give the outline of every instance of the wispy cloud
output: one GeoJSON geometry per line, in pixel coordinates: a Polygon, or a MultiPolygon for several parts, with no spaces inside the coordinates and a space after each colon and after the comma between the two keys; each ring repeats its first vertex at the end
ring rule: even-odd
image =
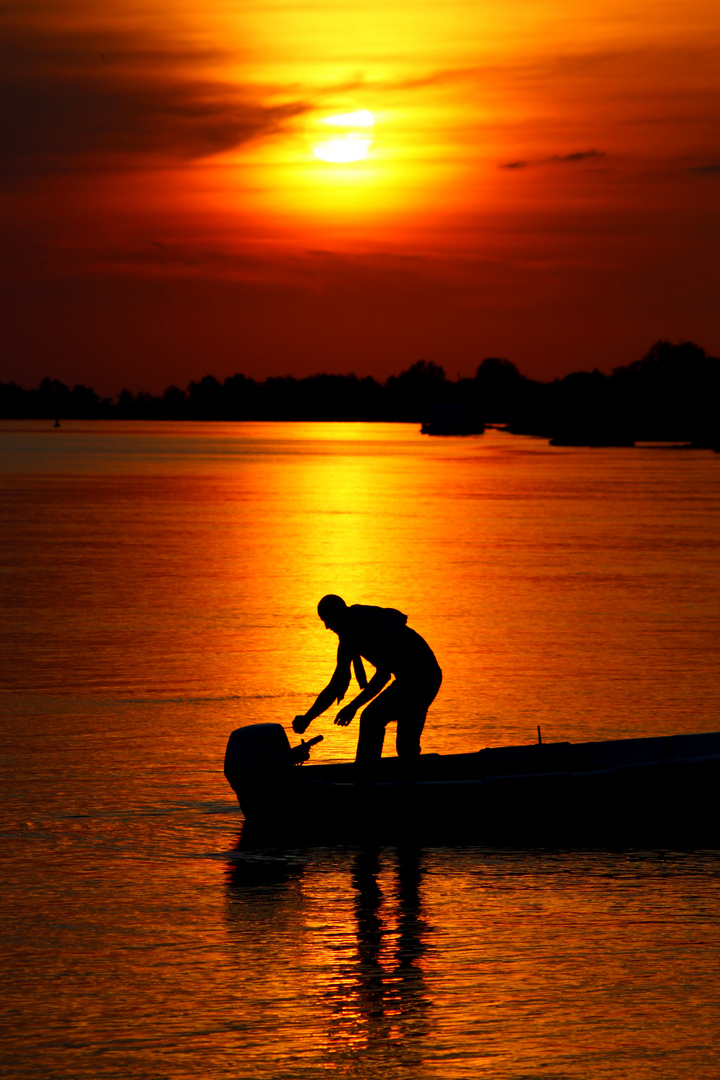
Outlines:
{"type": "Polygon", "coordinates": [[[592,149],[585,151],[578,151],[562,155],[556,155],[534,160],[520,160],[503,163],[498,167],[505,169],[512,170],[522,169],[533,166],[563,164],[570,164],[601,159],[607,156],[606,152],[592,149]]]}
{"type": "MultiPolygon", "coordinates": [[[[219,52],[181,42],[153,43],[152,34],[114,28],[71,30],[64,27],[40,26],[35,18],[21,19],[17,5],[10,6],[0,16],[0,165],[5,173],[31,170],[54,171],[142,162],[188,160],[220,153],[280,131],[307,108],[302,101],[266,104],[250,86],[225,82],[209,73],[224,59],[219,52]]],[[[36,12],[40,5],[29,5],[29,12],[36,12]]]]}
{"type": "Polygon", "coordinates": [[[593,149],[585,151],[578,151],[563,155],[554,155],[544,160],[544,162],[553,164],[574,163],[589,160],[603,158],[607,156],[605,152],[593,149]]]}

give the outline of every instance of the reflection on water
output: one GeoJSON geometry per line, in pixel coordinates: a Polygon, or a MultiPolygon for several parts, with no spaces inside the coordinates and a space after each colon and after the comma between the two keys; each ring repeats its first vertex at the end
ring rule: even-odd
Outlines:
{"type": "Polygon", "coordinates": [[[334,883],[336,901],[320,926],[307,914],[314,905],[315,884],[310,874],[303,893],[303,864],[277,857],[257,856],[244,852],[228,871],[229,927],[240,939],[240,952],[244,953],[248,938],[270,914],[274,928],[289,923],[312,974],[303,997],[302,1013],[307,1037],[299,1050],[322,1055],[327,1065],[344,1074],[377,1070],[377,1075],[418,1075],[426,1048],[430,1004],[424,978],[423,959],[428,947],[428,927],[423,915],[420,887],[423,875],[423,851],[411,847],[387,853],[375,847],[349,855],[334,883]]]}
{"type": "MultiPolygon", "coordinates": [[[[720,492],[717,456],[702,452],[568,450],[492,432],[479,439],[428,440],[403,425],[64,425],[60,433],[20,424],[0,429],[0,587],[4,612],[0,627],[0,838],[3,844],[3,1066],[11,1076],[65,1080],[251,1080],[302,1080],[334,1074],[362,1078],[466,1077],[493,1080],[717,1080],[720,866],[717,852],[510,852],[476,848],[251,850],[237,846],[240,813],[221,772],[228,731],[259,719],[288,723],[307,706],[333,670],[335,643],[314,614],[317,598],[332,590],[354,601],[400,606],[437,653],[446,678],[422,736],[424,751],[446,751],[533,740],[539,723],[547,740],[711,730],[720,727],[720,492]]],[[[333,728],[329,713],[315,761],[353,757],[357,729],[333,728]]]]}
{"type": "Polygon", "coordinates": [[[356,853],[353,881],[357,894],[356,913],[358,932],[358,1011],[370,1057],[380,1057],[384,1064],[417,1071],[422,1063],[424,1041],[428,1033],[428,994],[424,982],[422,962],[427,948],[427,925],[423,917],[420,887],[422,876],[422,855],[418,850],[402,849],[396,854],[395,913],[395,933],[391,936],[387,924],[388,916],[383,910],[384,895],[378,881],[380,869],[378,850],[363,851],[356,853]]]}
{"type": "Polygon", "coordinates": [[[384,848],[343,852],[321,849],[269,854],[237,850],[227,876],[229,944],[242,985],[242,1014],[255,1020],[245,1076],[311,1076],[326,1070],[345,1076],[443,1076],[503,1078],[540,1077],[715,1077],[718,1010],[714,991],[720,942],[718,854],[489,851],[477,848],[409,850],[384,848]]]}

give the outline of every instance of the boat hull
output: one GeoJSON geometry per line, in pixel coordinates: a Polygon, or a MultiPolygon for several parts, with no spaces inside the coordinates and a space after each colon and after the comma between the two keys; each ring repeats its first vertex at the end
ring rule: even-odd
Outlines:
{"type": "Polygon", "coordinates": [[[236,793],[249,830],[256,835],[323,842],[345,842],[369,839],[528,845],[566,845],[717,846],[720,842],[720,733],[582,744],[565,743],[491,749],[465,755],[424,755],[410,767],[393,758],[383,759],[374,777],[360,776],[353,764],[293,766],[288,759],[252,766],[232,751],[233,738],[247,728],[231,735],[225,772],[236,793]]]}

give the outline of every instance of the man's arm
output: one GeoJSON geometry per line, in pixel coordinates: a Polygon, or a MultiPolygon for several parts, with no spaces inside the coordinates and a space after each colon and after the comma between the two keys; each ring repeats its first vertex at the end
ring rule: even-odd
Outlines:
{"type": "Polygon", "coordinates": [[[383,688],[389,681],[392,673],[388,670],[378,668],[364,690],[350,703],[340,710],[335,719],[334,724],[341,726],[348,726],[358,710],[380,693],[383,688]]]}
{"type": "Polygon", "coordinates": [[[325,711],[336,701],[337,695],[332,681],[318,696],[315,702],[305,714],[296,716],[293,721],[293,729],[296,733],[301,734],[305,731],[314,718],[320,715],[325,711]]]}
{"type": "Polygon", "coordinates": [[[294,731],[299,734],[303,733],[314,719],[325,711],[336,701],[342,700],[349,684],[351,658],[340,643],[338,650],[336,667],[330,682],[321,692],[312,706],[306,713],[295,717],[292,726],[294,731]]]}

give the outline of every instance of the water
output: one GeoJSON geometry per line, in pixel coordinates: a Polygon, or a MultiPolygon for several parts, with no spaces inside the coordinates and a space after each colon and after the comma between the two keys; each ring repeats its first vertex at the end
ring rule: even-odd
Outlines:
{"type": "MultiPolygon", "coordinates": [[[[720,1014],[720,852],[504,851],[478,848],[245,850],[239,847],[243,820],[221,773],[225,741],[231,728],[256,721],[288,722],[311,702],[332,671],[335,641],[313,613],[323,593],[400,607],[436,650],[445,678],[423,736],[423,750],[456,751],[534,740],[538,723],[547,741],[720,730],[717,645],[720,629],[720,458],[702,451],[562,449],[494,432],[472,439],[429,439],[402,425],[215,424],[3,424],[0,430],[2,791],[4,975],[2,1057],[8,1077],[145,1078],[439,1077],[716,1079],[720,1014]]],[[[357,728],[335,729],[329,712],[309,730],[326,734],[313,760],[352,758],[357,728]]]]}

